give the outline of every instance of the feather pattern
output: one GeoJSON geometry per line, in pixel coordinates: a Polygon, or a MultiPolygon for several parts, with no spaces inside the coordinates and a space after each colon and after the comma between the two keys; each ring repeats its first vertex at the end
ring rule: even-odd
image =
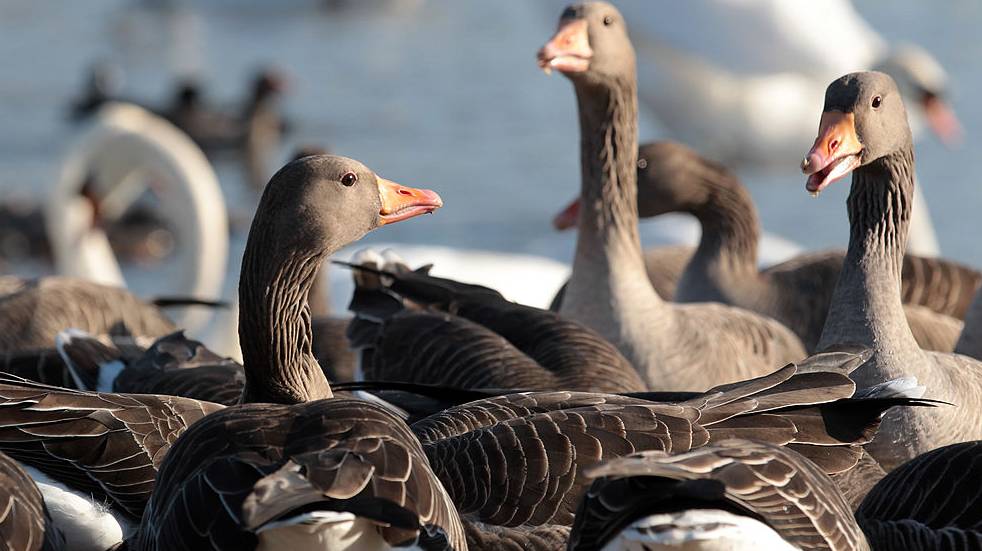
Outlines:
{"type": "Polygon", "coordinates": [[[982,504],[980,498],[982,479],[982,441],[972,441],[947,446],[925,453],[893,470],[870,491],[856,512],[856,518],[875,549],[937,550],[982,549],[982,504]]]}
{"type": "Polygon", "coordinates": [[[393,546],[438,535],[450,549],[466,549],[466,538],[454,506],[434,476],[421,446],[405,424],[382,408],[366,402],[337,399],[290,406],[266,404],[236,406],[205,418],[180,439],[163,465],[140,533],[136,538],[138,549],[252,549],[266,524],[314,510],[348,512],[373,521],[387,543],[393,546]]]}
{"type": "Polygon", "coordinates": [[[356,272],[373,270],[382,273],[381,277],[356,277],[359,286],[351,306],[357,314],[349,329],[352,346],[361,350],[364,376],[370,379],[435,384],[465,388],[516,388],[543,390],[558,388],[602,392],[626,392],[643,390],[645,386],[633,368],[618,351],[595,332],[550,312],[509,302],[493,290],[428,275],[424,270],[411,271],[403,265],[391,262],[378,271],[374,263],[352,266],[356,272]]]}
{"type": "Polygon", "coordinates": [[[829,477],[807,459],[786,448],[749,440],[728,439],[683,454],[671,455],[656,451],[642,452],[611,461],[593,468],[588,474],[594,480],[578,510],[569,541],[569,549],[580,551],[599,550],[634,522],[652,514],[681,512],[687,509],[721,509],[760,520],[797,549],[819,549],[848,551],[869,549],[864,536],[852,516],[852,512],[829,477]]]}
{"type": "Polygon", "coordinates": [[[7,455],[0,453],[0,549],[7,551],[56,551],[64,548],[65,543],[63,534],[55,527],[45,505],[41,494],[34,482],[22,468],[7,455]]]}
{"type": "Polygon", "coordinates": [[[34,383],[7,375],[0,377],[0,450],[18,460],[36,467],[52,478],[111,502],[132,518],[139,518],[153,489],[156,471],[168,449],[191,424],[222,407],[216,404],[168,396],[128,395],[75,391],[34,383]]]}

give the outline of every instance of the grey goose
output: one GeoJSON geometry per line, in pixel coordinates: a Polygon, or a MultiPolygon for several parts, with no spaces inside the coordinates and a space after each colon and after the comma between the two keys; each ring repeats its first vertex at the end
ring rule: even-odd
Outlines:
{"type": "MultiPolygon", "coordinates": [[[[714,301],[747,309],[772,317],[794,331],[811,353],[818,343],[845,252],[835,250],[803,254],[762,270],[757,267],[761,227],[752,196],[734,173],[681,144],[667,140],[641,145],[639,151],[638,186],[638,208],[640,218],[652,217],[669,212],[684,212],[698,218],[702,231],[698,248],[691,250],[678,280],[673,299],[678,302],[714,301]]],[[[911,331],[923,349],[951,352],[962,326],[955,317],[964,317],[968,300],[982,281],[982,274],[966,266],[943,259],[908,255],[904,256],[902,297],[911,331]]],[[[570,223],[570,213],[578,211],[579,201],[575,200],[564,211],[564,224],[570,223]]],[[[648,263],[649,275],[656,269],[648,263]]]]}
{"type": "Polygon", "coordinates": [[[562,14],[557,33],[538,53],[539,66],[548,71],[555,69],[570,79],[576,92],[581,134],[581,207],[573,272],[559,313],[594,329],[618,347],[648,384],[664,390],[691,390],[761,375],[805,355],[804,347],[792,332],[776,321],[742,309],[716,304],[675,305],[662,300],[648,283],[638,232],[637,189],[637,103],[635,57],[624,19],[611,4],[599,2],[573,5],[562,14]]]}
{"type": "Polygon", "coordinates": [[[854,373],[858,381],[868,383],[910,374],[931,391],[931,396],[958,406],[891,412],[884,421],[881,437],[869,447],[870,453],[888,470],[924,452],[946,444],[982,437],[982,362],[959,354],[922,351],[913,337],[905,318],[900,294],[902,262],[910,219],[914,169],[913,148],[904,105],[894,82],[884,73],[867,72],[845,75],[828,85],[817,139],[801,166],[807,175],[806,190],[815,195],[836,180],[852,172],[852,183],[847,202],[850,225],[849,245],[818,347],[819,351],[847,343],[870,347],[875,352],[872,360],[854,373]]]}

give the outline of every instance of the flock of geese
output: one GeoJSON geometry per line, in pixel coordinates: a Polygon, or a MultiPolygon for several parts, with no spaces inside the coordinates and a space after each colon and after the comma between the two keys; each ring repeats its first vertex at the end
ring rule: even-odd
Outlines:
{"type": "Polygon", "coordinates": [[[579,198],[555,218],[557,227],[578,227],[572,276],[550,311],[512,303],[494,289],[432,276],[428,266],[413,269],[394,254],[366,251],[347,264],[355,280],[350,320],[313,315],[308,300],[326,258],[378,227],[439,210],[439,194],[386,180],[356,160],[328,155],[305,156],[287,164],[266,184],[250,230],[240,272],[238,325],[241,364],[185,336],[158,308],[121,289],[69,278],[0,279],[0,341],[5,367],[0,380],[0,542],[9,550],[467,550],[982,549],[982,362],[982,299],[972,301],[982,273],[952,262],[904,255],[914,192],[913,146],[902,95],[889,75],[876,72],[850,73],[828,84],[816,142],[802,162],[808,192],[815,194],[850,174],[848,249],[801,256],[763,271],[756,267],[760,225],[748,193],[728,170],[675,143],[638,144],[635,54],[622,15],[606,2],[589,2],[563,10],[557,32],[538,53],[539,68],[560,72],[572,82],[579,109],[582,183],[579,198]],[[671,211],[694,214],[703,229],[699,247],[641,250],[638,218],[671,211]]]}

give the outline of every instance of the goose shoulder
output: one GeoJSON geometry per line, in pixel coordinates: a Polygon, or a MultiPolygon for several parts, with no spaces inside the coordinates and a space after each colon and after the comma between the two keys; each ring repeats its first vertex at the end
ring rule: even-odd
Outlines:
{"type": "Polygon", "coordinates": [[[864,536],[833,481],[810,461],[787,448],[750,440],[728,439],[682,454],[670,455],[656,451],[642,452],[607,462],[591,469],[589,475],[593,480],[580,505],[570,537],[569,550],[603,550],[612,544],[619,548],[648,545],[682,546],[689,540],[711,538],[733,546],[726,549],[792,549],[819,548],[843,551],[869,549],[864,536]]]}
{"type": "Polygon", "coordinates": [[[419,442],[402,421],[374,404],[355,400],[333,399],[294,405],[252,404],[232,407],[207,417],[187,431],[165,458],[139,534],[135,537],[140,549],[276,549],[286,542],[321,542],[338,546],[357,535],[373,538],[390,547],[416,541],[442,541],[445,548],[466,549],[462,525],[451,500],[433,475],[419,442]]]}
{"type": "Polygon", "coordinates": [[[978,519],[982,489],[982,441],[970,441],[943,447],[923,454],[898,467],[881,480],[868,494],[856,512],[856,518],[875,549],[906,549],[910,550],[961,549],[982,546],[982,526],[978,519]]]}
{"type": "Polygon", "coordinates": [[[142,300],[124,289],[66,277],[45,277],[25,284],[19,291],[0,298],[0,350],[17,350],[50,347],[59,331],[72,326],[96,334],[127,334],[156,337],[175,331],[176,327],[159,308],[142,300]]]}

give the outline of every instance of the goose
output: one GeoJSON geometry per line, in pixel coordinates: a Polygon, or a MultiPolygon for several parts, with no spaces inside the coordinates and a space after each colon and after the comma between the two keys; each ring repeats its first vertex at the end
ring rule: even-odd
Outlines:
{"type": "Polygon", "coordinates": [[[563,13],[557,33],[538,53],[539,66],[548,72],[554,68],[570,78],[577,96],[581,130],[582,205],[573,270],[560,314],[595,330],[619,348],[649,385],[656,384],[663,390],[686,390],[749,378],[806,355],[801,341],[787,328],[773,320],[748,311],[717,304],[674,305],[661,300],[648,283],[638,233],[636,168],[637,162],[637,98],[633,49],[621,14],[609,4],[595,3],[573,6],[563,13]]]}
{"type": "Polygon", "coordinates": [[[885,418],[882,437],[870,447],[870,452],[888,471],[904,461],[945,444],[982,437],[982,388],[982,362],[959,354],[922,351],[914,339],[904,317],[900,294],[902,257],[910,219],[914,164],[912,142],[902,98],[893,80],[883,73],[868,72],[847,74],[828,85],[817,139],[800,166],[807,176],[806,191],[816,195],[833,182],[852,172],[852,183],[847,205],[850,222],[849,245],[817,349],[850,343],[871,347],[875,352],[873,359],[856,373],[859,381],[885,380],[900,373],[909,373],[940,399],[959,407],[892,414],[885,418]]]}
{"type": "Polygon", "coordinates": [[[824,549],[836,551],[858,551],[870,548],[849,507],[830,478],[811,462],[790,449],[745,439],[728,439],[686,453],[671,455],[658,451],[641,452],[607,462],[591,469],[589,476],[594,479],[577,512],[568,547],[569,551],[592,551],[626,549],[687,549],[769,550],[824,549]]]}
{"type": "MultiPolygon", "coordinates": [[[[305,294],[321,257],[377,226],[404,220],[433,210],[442,204],[435,193],[404,187],[380,178],[356,161],[338,157],[309,157],[287,165],[268,186],[254,224],[244,261],[241,290],[244,307],[240,309],[247,381],[241,401],[295,404],[333,396],[323,374],[310,355],[309,315],[305,294]],[[288,337],[298,329],[303,336],[299,342],[288,337]],[[280,346],[288,343],[299,348],[287,351],[280,346]],[[283,251],[271,258],[270,251],[283,251]]],[[[26,461],[33,462],[45,473],[112,500],[131,523],[143,514],[158,466],[166,450],[189,425],[223,408],[220,404],[168,396],[84,393],[18,380],[3,387],[8,407],[0,417],[6,450],[26,461]],[[19,414],[33,416],[36,429],[25,431],[19,414]],[[63,428],[46,433],[48,440],[39,441],[40,425],[63,428]],[[104,467],[108,464],[125,467],[123,472],[104,467]],[[60,462],[47,455],[57,449],[60,462]],[[91,426],[105,429],[80,430],[91,426]]],[[[362,409],[362,416],[388,416],[377,426],[388,427],[399,419],[378,406],[349,407],[349,414],[362,409]]],[[[275,539],[297,537],[287,524],[267,527],[275,539]]],[[[242,406],[253,419],[272,419],[272,413],[259,406],[242,406]]],[[[405,515],[390,509],[387,519],[394,515],[402,522],[393,537],[405,536],[405,515]]],[[[412,491],[428,499],[443,492],[425,485],[412,491]]],[[[410,448],[400,450],[397,436],[389,457],[415,452],[410,448]]],[[[447,526],[452,541],[463,541],[457,525],[447,526]]],[[[419,513],[432,506],[446,513],[447,507],[437,503],[420,503],[419,513]]],[[[382,482],[382,491],[406,492],[405,488],[382,482]]],[[[344,419],[342,402],[329,419],[344,419]]],[[[223,410],[223,416],[234,419],[237,409],[223,410]]],[[[280,419],[288,426],[296,414],[280,419]]],[[[331,522],[343,524],[347,521],[336,518],[331,522]]],[[[281,426],[276,434],[287,434],[281,426]]],[[[380,476],[386,472],[379,463],[380,476]]],[[[138,531],[139,538],[150,537],[138,531]]]]}
{"type": "Polygon", "coordinates": [[[163,336],[178,329],[172,320],[157,306],[141,299],[125,289],[70,277],[49,276],[33,280],[23,280],[16,290],[0,297],[0,351],[7,354],[34,349],[50,348],[58,332],[66,327],[78,327],[92,333],[105,334],[147,336],[163,336]]]}
{"type": "Polygon", "coordinates": [[[356,280],[356,290],[350,306],[355,315],[347,331],[352,346],[359,354],[359,379],[432,384],[463,388],[510,388],[547,391],[556,389],[614,393],[646,390],[646,386],[632,366],[617,349],[594,331],[555,313],[511,302],[494,290],[481,286],[430,276],[427,267],[414,272],[390,251],[384,257],[371,251],[362,251],[351,266],[356,280]]]}
{"type": "MultiPolygon", "coordinates": [[[[638,190],[638,208],[640,217],[650,217],[669,212],[684,212],[697,217],[702,228],[702,239],[680,277],[675,294],[677,302],[714,301],[741,307],[772,317],[794,331],[812,352],[818,342],[845,251],[825,251],[802,255],[763,270],[758,269],[760,225],[754,204],[748,191],[734,174],[724,167],[706,159],[682,144],[665,141],[646,144],[639,149],[638,190]]],[[[908,319],[915,337],[922,348],[951,352],[962,325],[950,316],[962,317],[973,294],[982,282],[982,273],[963,265],[943,259],[905,255],[902,294],[908,319]]],[[[574,200],[555,220],[558,228],[573,226],[580,202],[574,200]]],[[[648,265],[648,273],[657,268],[648,265]]]]}
{"type": "Polygon", "coordinates": [[[6,377],[0,384],[0,449],[52,476],[108,499],[140,525],[126,530],[133,549],[276,548],[321,537],[395,543],[416,540],[423,549],[433,542],[461,550],[471,542],[533,539],[545,545],[566,530],[586,483],[581,471],[605,459],[642,449],[682,450],[749,431],[770,442],[795,446],[830,472],[848,470],[858,459],[884,409],[917,401],[883,396],[878,389],[858,390],[847,373],[867,359],[864,355],[831,353],[788,366],[762,378],[716,388],[683,402],[661,403],[634,397],[578,392],[517,393],[462,404],[408,426],[381,404],[337,397],[311,355],[307,293],[321,258],[375,226],[432,211],[440,202],[434,193],[400,187],[378,178],[360,163],[339,157],[308,157],[285,166],[267,185],[249,237],[240,284],[240,329],[246,379],[241,405],[231,407],[178,397],[73,391],[6,377]],[[509,479],[518,463],[528,466],[503,489],[496,481],[509,479]]]}
{"type": "Polygon", "coordinates": [[[856,518],[869,541],[873,549],[905,549],[909,551],[977,548],[982,542],[982,523],[979,519],[979,482],[982,478],[982,441],[970,441],[945,446],[921,455],[905,463],[887,475],[872,488],[856,512],[856,518]]]}
{"type": "Polygon", "coordinates": [[[237,152],[242,156],[245,179],[257,191],[262,189],[270,175],[267,171],[267,164],[278,151],[283,133],[287,126],[277,104],[286,88],[286,78],[274,69],[263,69],[254,76],[249,94],[238,113],[224,112],[209,108],[204,102],[200,85],[194,81],[186,80],[178,85],[171,105],[161,112],[164,117],[184,132],[206,153],[237,152]]]}
{"type": "Polygon", "coordinates": [[[19,464],[4,454],[0,453],[0,509],[3,513],[0,517],[0,547],[9,551],[58,551],[65,548],[65,536],[53,523],[50,514],[34,481],[19,464]]]}

